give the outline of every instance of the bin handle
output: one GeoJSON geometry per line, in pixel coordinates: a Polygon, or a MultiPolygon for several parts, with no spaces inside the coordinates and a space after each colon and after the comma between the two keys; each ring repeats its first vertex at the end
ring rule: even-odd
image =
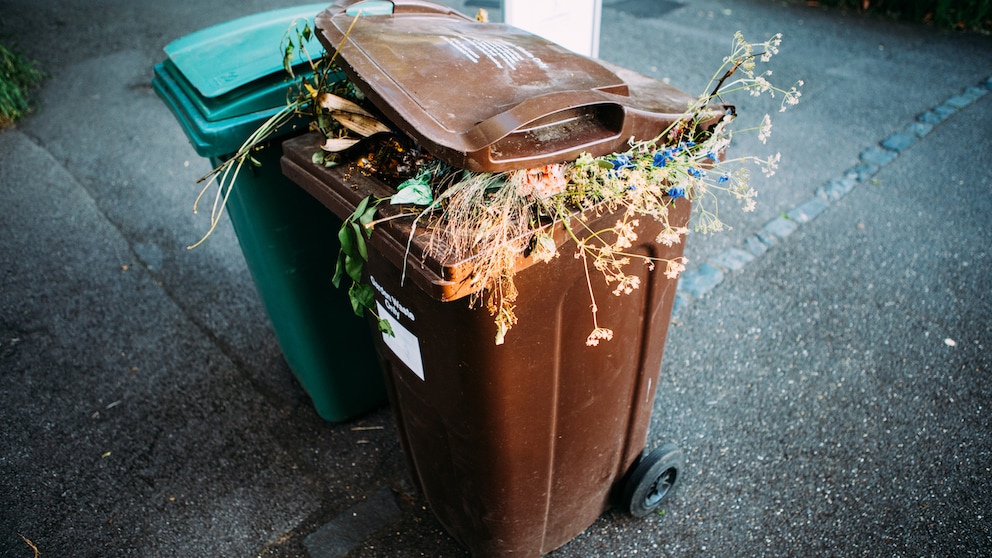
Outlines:
{"type": "Polygon", "coordinates": [[[626,108],[623,104],[611,99],[601,91],[593,90],[555,92],[529,98],[506,111],[491,117],[477,124],[464,136],[472,146],[470,150],[490,148],[490,156],[495,161],[522,160],[544,158],[551,154],[567,152],[615,139],[623,132],[626,108]]]}

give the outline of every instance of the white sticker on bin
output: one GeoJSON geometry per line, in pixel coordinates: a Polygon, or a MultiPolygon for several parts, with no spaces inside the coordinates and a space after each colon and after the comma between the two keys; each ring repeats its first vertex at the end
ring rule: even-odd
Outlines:
{"type": "Polygon", "coordinates": [[[425,380],[425,376],[419,341],[415,335],[399,323],[397,317],[385,308],[377,300],[376,304],[379,317],[388,321],[394,334],[382,333],[383,340],[387,346],[410,370],[422,380],[425,380]]]}

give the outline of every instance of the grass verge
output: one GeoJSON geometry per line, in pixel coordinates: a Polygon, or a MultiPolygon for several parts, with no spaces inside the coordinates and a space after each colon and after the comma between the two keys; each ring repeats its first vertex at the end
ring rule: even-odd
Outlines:
{"type": "Polygon", "coordinates": [[[0,129],[9,126],[22,117],[29,113],[31,108],[29,96],[30,89],[39,83],[43,75],[32,63],[24,58],[22,54],[5,46],[0,43],[0,129]]]}

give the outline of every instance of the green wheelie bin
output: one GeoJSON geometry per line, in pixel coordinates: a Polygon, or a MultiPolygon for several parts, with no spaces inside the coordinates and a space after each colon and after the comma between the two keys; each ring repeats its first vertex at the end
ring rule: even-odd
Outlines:
{"type": "MultiPolygon", "coordinates": [[[[245,165],[235,182],[226,209],[248,266],[287,363],[323,418],[333,422],[345,421],[386,403],[386,393],[371,335],[362,319],[355,316],[346,293],[334,288],[331,283],[341,221],[282,175],[279,163],[281,141],[305,130],[305,121],[284,126],[252,155],[261,165],[245,165]]],[[[295,22],[304,22],[325,8],[327,4],[312,4],[260,13],[219,24],[180,38],[165,47],[166,59],[154,67],[153,88],[174,114],[198,154],[209,159],[214,168],[237,152],[248,136],[286,105],[290,81],[284,70],[280,44],[295,22]]],[[[308,48],[312,56],[323,54],[323,47],[314,38],[308,48]]]]}

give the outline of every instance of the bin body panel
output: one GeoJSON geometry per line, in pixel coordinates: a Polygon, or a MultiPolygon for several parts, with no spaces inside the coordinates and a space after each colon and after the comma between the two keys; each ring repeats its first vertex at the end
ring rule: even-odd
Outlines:
{"type": "MultiPolygon", "coordinates": [[[[425,285],[445,284],[442,277],[412,258],[404,270],[392,243],[405,244],[409,228],[397,220],[376,229],[371,238],[368,268],[379,304],[408,346],[397,350],[395,338],[377,337],[402,444],[413,476],[443,526],[477,556],[500,556],[511,553],[534,557],[555,549],[586,529],[610,504],[614,488],[644,449],[676,284],[661,272],[631,266],[641,277],[641,287],[628,295],[615,296],[598,272],[590,271],[601,325],[614,329],[614,339],[589,348],[584,341],[593,328],[588,288],[581,260],[573,259],[574,243],[560,244],[561,256],[550,263],[519,267],[515,279],[520,294],[516,304],[518,323],[509,331],[504,345],[494,345],[495,326],[486,309],[469,307],[467,297],[447,302],[425,285]]],[[[323,169],[310,164],[306,137],[284,144],[283,172],[340,215],[348,215],[364,196],[382,187],[379,181],[340,169],[323,169]]],[[[666,258],[680,257],[682,246],[659,247],[653,242],[662,227],[642,218],[634,249],[643,254],[666,258]]],[[[689,205],[681,200],[672,213],[672,225],[688,222],[689,205]]],[[[591,220],[590,227],[611,225],[616,216],[605,215],[591,220]]]]}
{"type": "MultiPolygon", "coordinates": [[[[227,203],[227,211],[258,292],[286,361],[298,381],[310,397],[318,414],[327,421],[341,422],[386,404],[386,393],[372,338],[364,320],[354,314],[346,293],[331,284],[338,249],[337,232],[342,223],[339,219],[282,175],[279,168],[279,146],[269,146],[255,154],[262,166],[244,169],[227,203]]],[[[215,165],[222,161],[213,159],[215,165]]]]}
{"type": "Polygon", "coordinates": [[[400,274],[392,263],[370,256],[371,272],[381,286],[409,309],[415,320],[402,315],[392,317],[421,341],[424,380],[382,342],[379,349],[389,367],[388,377],[401,438],[411,461],[411,470],[436,515],[449,532],[481,557],[512,552],[534,555],[550,552],[587,528],[610,504],[611,492],[644,447],[661,360],[661,347],[674,293],[674,280],[669,289],[651,282],[661,272],[644,274],[642,288],[617,298],[593,275],[602,323],[614,326],[615,338],[596,347],[585,347],[585,336],[592,328],[586,281],[578,262],[569,258],[528,268],[515,277],[521,293],[517,306],[519,320],[501,347],[494,344],[492,319],[484,309],[469,309],[466,300],[439,302],[408,282],[400,287],[400,274]]]}

